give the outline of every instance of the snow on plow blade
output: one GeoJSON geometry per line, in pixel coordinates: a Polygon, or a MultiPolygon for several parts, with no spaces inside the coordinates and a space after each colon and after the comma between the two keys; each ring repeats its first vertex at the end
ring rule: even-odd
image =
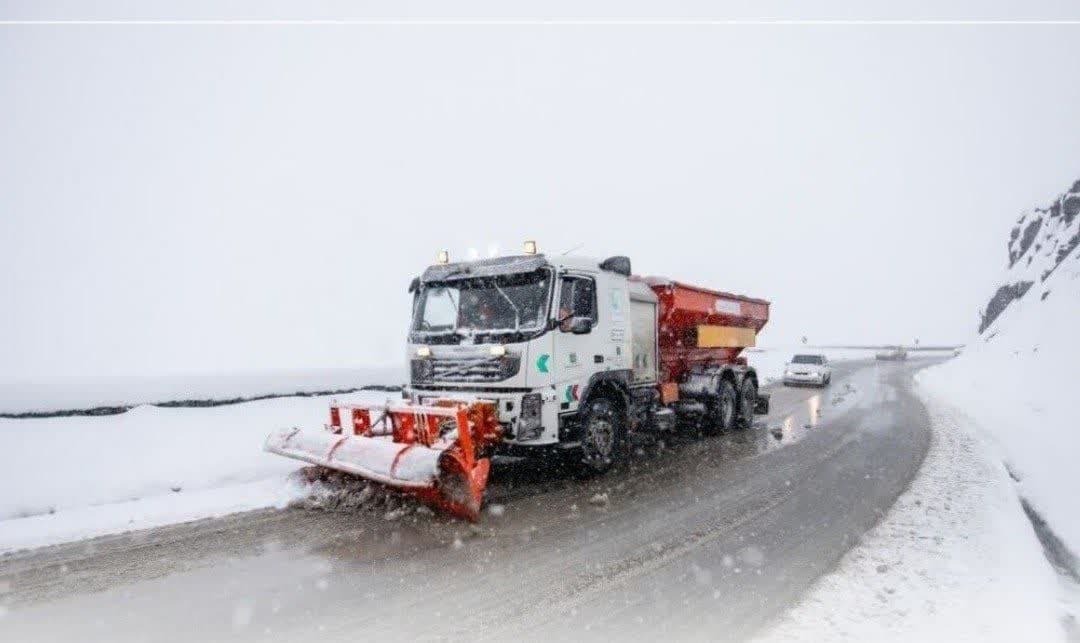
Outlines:
{"type": "Polygon", "coordinates": [[[331,403],[329,424],[321,431],[306,431],[296,428],[277,431],[267,437],[265,451],[357,476],[406,492],[451,514],[474,521],[478,518],[490,467],[487,453],[501,437],[501,428],[495,418],[494,405],[484,402],[464,403],[445,400],[422,406],[405,404],[385,405],[331,403]],[[342,412],[348,412],[351,421],[344,426],[341,422],[342,412]]]}
{"type": "Polygon", "coordinates": [[[416,445],[404,445],[381,439],[361,436],[348,436],[323,432],[304,432],[297,428],[270,434],[266,444],[266,450],[277,454],[370,479],[384,484],[409,488],[413,487],[420,488],[433,486],[438,474],[438,461],[442,451],[416,445]]]}

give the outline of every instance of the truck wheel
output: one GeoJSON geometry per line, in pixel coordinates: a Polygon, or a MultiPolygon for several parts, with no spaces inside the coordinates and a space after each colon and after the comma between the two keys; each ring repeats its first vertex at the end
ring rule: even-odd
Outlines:
{"type": "Polygon", "coordinates": [[[753,420],[757,399],[757,385],[753,379],[746,377],[740,388],[739,398],[738,417],[735,428],[750,428],[753,424],[753,420]]]}
{"type": "Polygon", "coordinates": [[[738,398],[735,389],[731,382],[723,379],[720,383],[717,395],[710,404],[708,416],[702,428],[702,432],[708,436],[714,436],[733,428],[736,422],[738,398]]]}
{"type": "Polygon", "coordinates": [[[589,475],[601,474],[612,468],[621,457],[625,439],[626,423],[617,405],[607,398],[596,398],[587,403],[582,413],[583,421],[581,432],[581,451],[579,469],[582,474],[589,475]]]}

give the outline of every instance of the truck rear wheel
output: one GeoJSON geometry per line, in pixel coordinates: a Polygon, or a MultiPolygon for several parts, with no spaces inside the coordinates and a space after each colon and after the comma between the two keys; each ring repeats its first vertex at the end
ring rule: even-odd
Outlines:
{"type": "Polygon", "coordinates": [[[582,412],[581,443],[581,450],[578,468],[583,475],[595,475],[603,473],[612,468],[622,457],[626,436],[626,421],[618,406],[611,399],[600,397],[588,402],[582,412]]]}
{"type": "Polygon", "coordinates": [[[755,381],[748,377],[744,379],[740,388],[739,399],[739,416],[736,423],[736,428],[748,428],[752,426],[755,408],[757,403],[757,386],[755,381]]]}
{"type": "Polygon", "coordinates": [[[701,431],[708,436],[714,436],[732,429],[736,422],[738,397],[732,383],[726,379],[721,381],[716,396],[709,404],[709,410],[701,431]]]}

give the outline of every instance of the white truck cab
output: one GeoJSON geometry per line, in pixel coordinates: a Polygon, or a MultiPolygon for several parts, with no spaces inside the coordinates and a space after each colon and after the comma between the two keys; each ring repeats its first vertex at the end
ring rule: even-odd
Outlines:
{"type": "Polygon", "coordinates": [[[571,256],[547,257],[537,254],[431,265],[413,284],[414,304],[408,346],[410,381],[405,395],[417,404],[434,398],[481,399],[496,401],[506,445],[541,446],[561,443],[575,447],[567,422],[560,423],[560,417],[576,414],[590,387],[615,379],[627,388],[633,382],[655,384],[655,331],[656,299],[645,285],[629,280],[629,260],[619,257],[605,261],[571,256]],[[649,303],[644,313],[637,311],[646,338],[639,338],[635,355],[631,317],[631,290],[649,303]],[[634,364],[640,365],[635,379],[634,364]]]}

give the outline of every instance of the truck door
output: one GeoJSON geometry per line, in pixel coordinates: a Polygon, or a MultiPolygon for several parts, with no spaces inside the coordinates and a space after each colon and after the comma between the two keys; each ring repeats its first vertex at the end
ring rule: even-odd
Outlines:
{"type": "Polygon", "coordinates": [[[561,277],[556,307],[556,320],[558,324],[554,334],[555,367],[553,371],[556,392],[560,411],[572,411],[578,408],[581,393],[592,374],[599,370],[603,370],[604,348],[599,340],[596,277],[582,273],[566,273],[561,277]]]}

